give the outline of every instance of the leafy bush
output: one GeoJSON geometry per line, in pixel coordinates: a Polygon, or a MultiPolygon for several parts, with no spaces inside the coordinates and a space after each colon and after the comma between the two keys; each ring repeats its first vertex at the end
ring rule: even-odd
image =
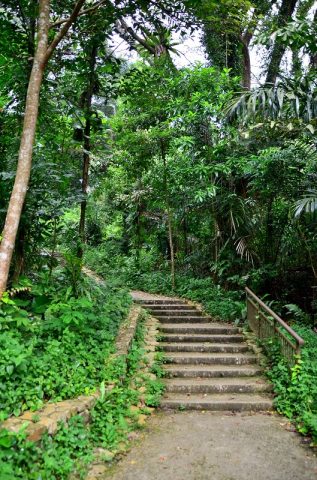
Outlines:
{"type": "MultiPolygon", "coordinates": [[[[23,430],[17,434],[0,429],[0,473],[1,480],[27,479],[32,480],[65,480],[69,478],[85,478],[88,463],[92,460],[95,447],[102,447],[108,450],[116,451],[126,444],[128,432],[140,426],[138,419],[140,411],[138,408],[130,409],[132,405],[136,406],[140,401],[141,392],[139,387],[145,385],[145,403],[158,404],[160,395],[162,391],[162,385],[149,377],[138,368],[145,364],[143,343],[144,339],[144,325],[142,321],[137,325],[137,331],[127,358],[112,356],[107,363],[102,365],[104,380],[100,385],[101,396],[91,411],[91,421],[89,426],[84,425],[83,419],[79,416],[73,416],[67,425],[60,424],[57,433],[53,438],[46,434],[37,445],[27,440],[23,430]],[[111,388],[106,389],[106,384],[111,384],[111,388]]],[[[141,413],[148,413],[147,408],[142,408],[141,413]]],[[[76,332],[71,332],[71,336],[76,336],[76,332]]]]}
{"type": "Polygon", "coordinates": [[[38,287],[23,300],[19,299],[15,302],[9,299],[0,306],[0,401],[1,419],[13,414],[18,415],[25,410],[39,408],[47,400],[60,400],[91,392],[105,379],[105,363],[114,349],[114,340],[120,324],[126,315],[131,301],[126,291],[115,289],[109,285],[103,290],[91,283],[86,286],[86,295],[78,298],[73,297],[69,289],[57,291],[44,291],[38,287]],[[17,304],[23,304],[23,308],[17,304]]]}
{"type": "Polygon", "coordinates": [[[284,360],[280,356],[276,350],[270,352],[270,357],[272,362],[272,366],[268,374],[274,386],[275,398],[275,405],[278,411],[296,422],[298,430],[304,434],[311,434],[315,443],[317,443],[317,386],[316,382],[317,374],[317,335],[306,326],[293,325],[293,327],[300,336],[305,340],[305,344],[302,350],[301,356],[297,363],[290,371],[284,360]]]}
{"type": "Polygon", "coordinates": [[[26,435],[23,431],[17,434],[3,430],[0,431],[0,462],[1,480],[14,480],[21,479],[36,480],[40,479],[47,480],[51,480],[58,479],[63,480],[68,478],[71,473],[79,475],[77,478],[84,478],[85,467],[92,458],[92,447],[89,434],[84,424],[82,417],[76,415],[70,419],[68,427],[61,423],[56,434],[53,439],[47,434],[43,436],[41,441],[38,445],[26,440],[26,435]]]}

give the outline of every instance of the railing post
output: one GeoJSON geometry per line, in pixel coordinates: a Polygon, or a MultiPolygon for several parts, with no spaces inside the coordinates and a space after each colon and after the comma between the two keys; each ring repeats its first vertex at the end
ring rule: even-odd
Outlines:
{"type": "Polygon", "coordinates": [[[260,311],[260,307],[259,303],[255,304],[257,305],[256,314],[257,321],[258,331],[257,333],[259,338],[261,339],[261,324],[259,312],[260,311]]]}
{"type": "Polygon", "coordinates": [[[246,293],[245,291],[246,295],[246,309],[247,317],[247,321],[249,328],[251,328],[250,321],[250,305],[248,295],[247,291],[246,293]]]}

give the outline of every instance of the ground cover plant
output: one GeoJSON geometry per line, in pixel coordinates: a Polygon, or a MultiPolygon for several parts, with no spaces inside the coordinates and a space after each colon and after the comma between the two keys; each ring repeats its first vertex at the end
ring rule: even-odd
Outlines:
{"type": "MultiPolygon", "coordinates": [[[[35,288],[30,287],[23,297],[17,298],[4,297],[1,303],[0,360],[0,375],[1,379],[0,400],[1,416],[2,420],[11,415],[17,415],[28,409],[36,410],[46,402],[52,400],[56,401],[90,393],[104,380],[105,365],[109,357],[114,351],[114,340],[120,324],[127,314],[131,301],[125,290],[118,291],[109,286],[100,288],[92,280],[82,279],[82,295],[77,298],[67,284],[56,289],[39,282],[35,288]]],[[[55,273],[61,283],[63,270],[55,273]]]]}
{"type": "Polygon", "coordinates": [[[316,385],[317,363],[317,336],[308,326],[297,324],[291,325],[297,333],[304,339],[305,344],[301,351],[301,355],[296,364],[290,369],[286,362],[280,355],[278,346],[271,344],[267,350],[271,361],[271,366],[268,372],[268,375],[273,384],[275,396],[274,402],[278,411],[295,423],[298,431],[303,434],[309,434],[312,438],[313,443],[317,445],[317,389],[316,385]]]}
{"type": "Polygon", "coordinates": [[[77,478],[85,478],[89,464],[96,456],[96,447],[99,455],[101,449],[102,457],[98,460],[107,462],[113,460],[117,452],[121,452],[127,449],[129,432],[142,428],[143,423],[140,423],[140,416],[148,415],[150,411],[147,406],[157,405],[164,388],[161,382],[150,377],[145,369],[146,361],[144,346],[144,320],[140,319],[134,339],[126,359],[122,357],[111,356],[102,366],[102,381],[100,387],[101,395],[92,409],[90,424],[86,424],[82,416],[75,416],[71,418],[67,425],[61,423],[57,432],[53,438],[46,433],[38,444],[26,440],[26,435],[23,430],[17,434],[0,429],[0,458],[1,480],[25,479],[25,478],[37,480],[41,478],[47,480],[77,478]]]}

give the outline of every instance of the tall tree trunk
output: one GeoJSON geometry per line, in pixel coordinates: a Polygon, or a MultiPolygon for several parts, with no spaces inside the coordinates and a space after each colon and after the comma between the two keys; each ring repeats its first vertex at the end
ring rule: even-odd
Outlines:
{"type": "Polygon", "coordinates": [[[87,200],[87,192],[89,180],[90,153],[91,147],[90,137],[91,131],[91,122],[90,117],[87,116],[84,131],[84,139],[83,146],[84,150],[83,157],[82,182],[82,190],[83,198],[81,202],[80,209],[79,234],[79,240],[80,244],[78,248],[77,254],[78,258],[82,258],[83,254],[83,246],[86,242],[85,233],[86,216],[87,200]]]}
{"type": "Polygon", "coordinates": [[[251,32],[247,31],[246,33],[242,35],[240,39],[242,44],[243,63],[243,67],[242,72],[243,70],[242,79],[242,85],[245,89],[250,90],[251,86],[251,63],[249,47],[252,36],[251,32]]]}
{"type": "MultiPolygon", "coordinates": [[[[277,37],[273,46],[267,71],[266,79],[266,83],[275,83],[279,72],[282,58],[286,50],[286,46],[282,43],[280,39],[277,37]]],[[[291,20],[298,0],[283,0],[278,14],[276,27],[279,29],[285,26],[291,20]]]]}
{"type": "Polygon", "coordinates": [[[24,251],[25,239],[27,230],[25,225],[21,222],[18,232],[15,250],[14,269],[12,280],[14,284],[15,283],[18,282],[19,278],[23,272],[25,260],[25,249],[24,251]]]}
{"type": "Polygon", "coordinates": [[[17,170],[14,185],[10,199],[0,247],[0,260],[1,264],[0,273],[0,296],[5,291],[18,228],[22,210],[27,190],[31,170],[33,147],[35,135],[39,104],[39,97],[42,80],[45,67],[46,54],[48,45],[48,38],[50,7],[50,0],[40,0],[40,4],[38,34],[38,44],[36,50],[27,93],[26,104],[23,127],[21,142],[19,152],[17,170]]]}
{"type": "Polygon", "coordinates": [[[23,126],[15,180],[9,203],[0,246],[0,297],[6,289],[11,261],[20,220],[29,181],[32,163],[33,147],[36,129],[38,115],[40,91],[44,72],[46,65],[52,54],[57,46],[67,33],[70,27],[76,19],[85,0],[77,0],[73,10],[69,18],[64,22],[60,30],[55,36],[50,45],[48,45],[48,33],[50,25],[50,0],[39,0],[38,33],[38,41],[36,49],[27,92],[23,126]]]}
{"type": "Polygon", "coordinates": [[[184,251],[186,257],[187,257],[189,253],[188,236],[188,229],[187,210],[185,200],[184,198],[183,211],[183,223],[182,221],[183,229],[183,233],[184,251]]]}
{"type": "Polygon", "coordinates": [[[168,228],[169,242],[170,248],[171,268],[171,280],[172,288],[174,291],[175,287],[175,256],[173,238],[172,219],[172,215],[170,207],[168,205],[167,210],[168,228]]]}
{"type": "Polygon", "coordinates": [[[91,111],[92,99],[96,81],[95,75],[95,71],[98,47],[94,38],[89,57],[89,74],[87,90],[84,94],[84,104],[86,120],[84,132],[84,141],[83,146],[84,150],[83,157],[82,184],[82,189],[83,199],[81,202],[81,207],[79,227],[79,237],[81,244],[78,250],[78,257],[82,259],[83,253],[83,245],[86,243],[85,232],[87,201],[87,193],[89,182],[90,153],[91,149],[91,143],[90,139],[91,133],[91,117],[92,113],[91,111]]]}
{"type": "MultiPolygon", "coordinates": [[[[25,110],[27,95],[27,89],[30,79],[35,52],[36,34],[36,18],[34,17],[28,18],[25,14],[21,1],[19,0],[18,3],[20,11],[27,35],[27,41],[28,59],[26,68],[27,72],[27,76],[23,101],[23,110],[25,110]]],[[[18,282],[19,278],[23,272],[25,263],[25,250],[26,242],[25,240],[28,234],[29,224],[22,221],[19,226],[15,243],[15,247],[13,265],[13,274],[12,279],[13,283],[18,282]]],[[[23,121],[24,119],[21,114],[21,130],[23,127],[23,121]]],[[[23,216],[23,210],[22,208],[21,219],[23,216]]]]}
{"type": "Polygon", "coordinates": [[[171,281],[172,289],[175,290],[175,256],[173,239],[172,218],[172,214],[170,206],[168,189],[167,172],[166,154],[164,141],[162,139],[160,142],[161,150],[161,154],[163,162],[163,180],[165,201],[167,217],[168,236],[169,242],[170,251],[171,271],[171,281]]]}
{"type": "MultiPolygon", "coordinates": [[[[316,71],[317,67],[317,52],[315,51],[310,53],[310,70],[313,71],[311,72],[316,71]]],[[[314,15],[314,24],[316,24],[317,22],[317,8],[314,15]]]]}

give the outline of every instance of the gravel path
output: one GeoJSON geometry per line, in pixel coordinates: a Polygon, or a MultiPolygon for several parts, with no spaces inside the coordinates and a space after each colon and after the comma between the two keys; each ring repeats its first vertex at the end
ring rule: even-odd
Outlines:
{"type": "Polygon", "coordinates": [[[277,415],[258,414],[254,415],[210,413],[206,412],[179,412],[175,413],[158,413],[149,420],[146,431],[141,434],[140,440],[134,443],[126,457],[103,474],[102,479],[123,480],[313,480],[317,479],[317,459],[312,450],[302,443],[302,438],[296,433],[289,431],[289,424],[284,418],[277,415]]]}

